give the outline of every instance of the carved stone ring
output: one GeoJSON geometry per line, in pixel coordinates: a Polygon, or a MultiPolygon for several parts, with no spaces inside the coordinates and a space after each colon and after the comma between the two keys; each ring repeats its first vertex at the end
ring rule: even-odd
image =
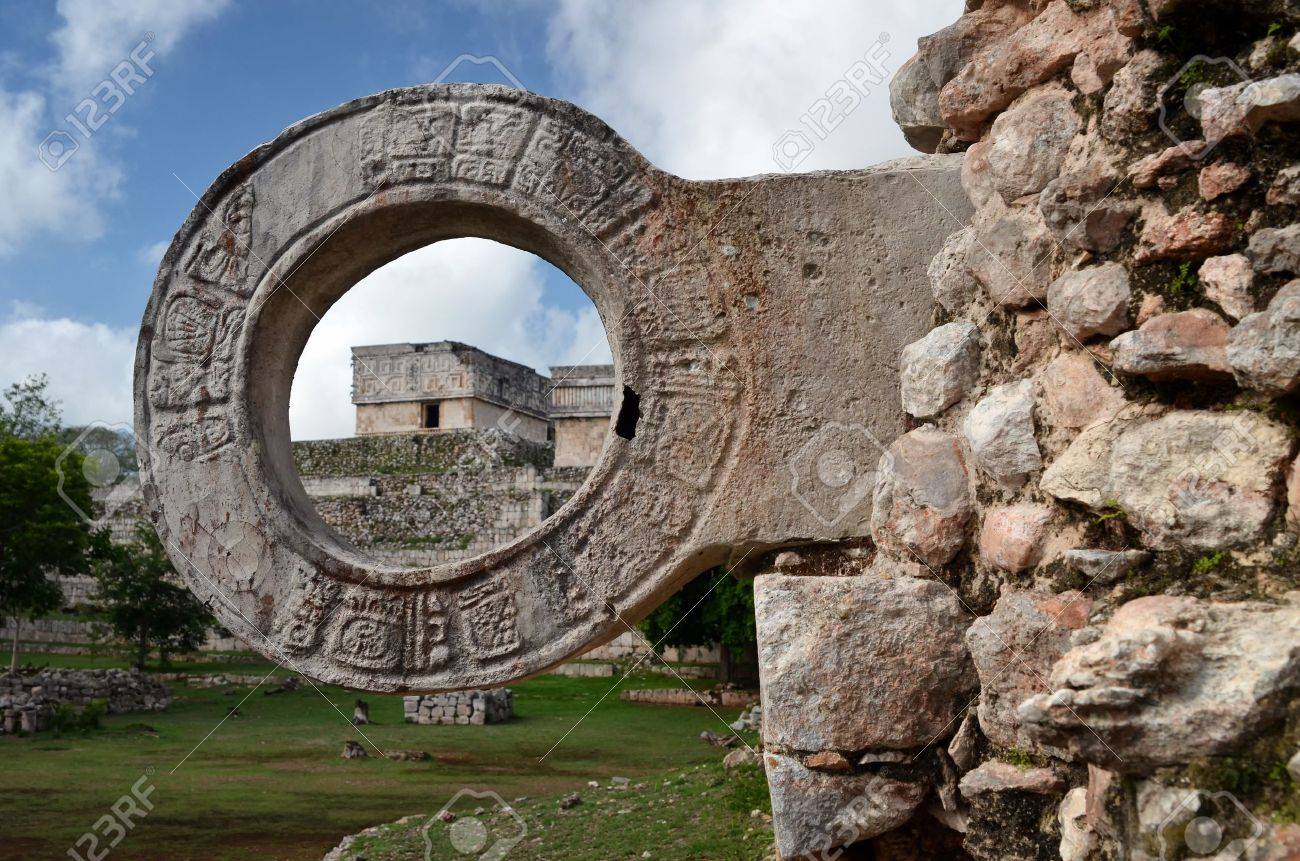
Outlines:
{"type": "Polygon", "coordinates": [[[692,183],[656,169],[599,120],[568,104],[497,86],[453,85],[395,90],[358,100],[302,121],[235,163],[205,192],[163,259],[142,324],[135,369],[136,424],[146,505],[178,570],[226,627],[267,654],[323,681],[377,691],[454,689],[495,685],[539,673],[620,633],[696,574],[782,544],[866,534],[873,471],[884,445],[904,430],[897,392],[898,351],[930,328],[932,303],[925,269],[944,239],[970,215],[950,157],[926,157],[863,170],[692,183]],[[318,319],[354,284],[384,263],[435,241],[467,236],[492,239],[534,253],[567,272],[592,298],[608,334],[621,396],[602,455],[578,494],[531,534],[477,558],[417,570],[382,563],[333,533],[317,515],[295,471],[287,407],[296,363],[318,319]]]}

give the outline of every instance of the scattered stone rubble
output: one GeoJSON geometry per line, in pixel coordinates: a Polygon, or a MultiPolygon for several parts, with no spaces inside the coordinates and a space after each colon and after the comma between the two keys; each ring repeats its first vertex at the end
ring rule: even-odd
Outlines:
{"type": "Polygon", "coordinates": [[[513,716],[513,693],[510,688],[487,690],[469,690],[438,694],[405,696],[403,700],[404,720],[409,723],[455,725],[482,725],[509,721],[513,716]]]}
{"type": "Polygon", "coordinates": [[[649,689],[635,689],[622,691],[619,698],[626,702],[659,705],[683,705],[733,708],[749,706],[759,701],[755,692],[730,688],[726,686],[718,686],[709,689],[697,691],[683,688],[649,689]]]}
{"type": "Polygon", "coordinates": [[[742,712],[735,721],[730,724],[730,728],[735,732],[750,731],[762,732],[762,710],[761,705],[756,704],[742,712]]]}
{"type": "Polygon", "coordinates": [[[862,841],[881,857],[925,857],[917,846],[897,854],[913,831],[951,829],[975,859],[1300,858],[1300,826],[1275,824],[1279,805],[1295,803],[1300,774],[1300,482],[1295,395],[1300,383],[1300,7],[1280,0],[1224,0],[1211,4],[1158,0],[969,2],[957,23],[923,40],[891,85],[891,103],[910,144],[925,151],[965,151],[961,181],[976,211],[968,224],[958,222],[927,270],[934,298],[933,329],[899,354],[901,405],[915,429],[881,445],[869,547],[844,548],[814,576],[772,565],[756,581],[765,750],[778,848],[786,858],[819,857],[862,841]],[[1227,798],[1210,775],[1246,761],[1262,775],[1227,798]]]}

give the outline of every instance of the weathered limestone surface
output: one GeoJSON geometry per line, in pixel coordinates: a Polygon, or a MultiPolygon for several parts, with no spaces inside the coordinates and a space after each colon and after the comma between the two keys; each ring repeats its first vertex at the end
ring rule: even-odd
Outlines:
{"type": "Polygon", "coordinates": [[[1065,751],[1044,744],[1023,729],[1016,710],[1029,696],[1050,691],[1049,678],[1053,665],[1068,651],[1071,633],[1086,625],[1092,601],[1078,592],[1068,592],[1057,595],[1015,589],[1003,595],[992,613],[975,620],[965,636],[981,682],[978,716],[980,727],[989,739],[1001,747],[1061,755],[1065,751]]]}
{"type": "Polygon", "coordinates": [[[1019,572],[1035,566],[1041,560],[1044,540],[1053,509],[1040,505],[1023,503],[1015,505],[990,509],[987,513],[980,532],[979,547],[981,557],[991,565],[1009,572],[1019,572]]]}
{"type": "Polygon", "coordinates": [[[817,857],[815,853],[826,853],[846,845],[876,836],[904,824],[919,806],[927,790],[926,784],[897,780],[871,773],[850,776],[826,774],[807,768],[795,758],[768,752],[764,756],[772,802],[772,811],[777,849],[784,858],[817,857]]]}
{"type": "Polygon", "coordinates": [[[1252,177],[1249,167],[1228,162],[1219,162],[1202,168],[1198,176],[1198,186],[1202,199],[1209,201],[1230,194],[1243,186],[1252,177]]]}
{"type": "Polygon", "coordinates": [[[933,294],[936,302],[951,313],[957,313],[974,299],[978,291],[978,285],[969,268],[968,262],[974,241],[974,229],[968,226],[956,231],[948,237],[940,251],[935,256],[927,268],[933,294]]]}
{"type": "Polygon", "coordinates": [[[1267,122],[1300,122],[1300,74],[1289,74],[1258,81],[1247,81],[1224,87],[1206,89],[1201,96],[1202,110],[1200,119],[1207,141],[1216,141],[1229,137],[1248,134],[1258,130],[1267,122]]]}
{"type": "Polygon", "coordinates": [[[969,799],[988,793],[1015,792],[1026,792],[1036,794],[1054,794],[1065,787],[1060,776],[1048,769],[1038,768],[1025,768],[996,760],[988,760],[962,777],[960,784],[962,795],[969,799]]]}
{"type": "Polygon", "coordinates": [[[1016,309],[1044,299],[1048,285],[1053,279],[1060,250],[1038,212],[1024,209],[1009,210],[995,205],[982,210],[974,223],[975,243],[969,254],[970,270],[994,303],[1016,309]]]}
{"type": "Polygon", "coordinates": [[[1192,598],[1159,595],[1138,599],[1121,607],[1099,632],[1095,641],[1072,649],[1051,669],[1051,691],[1030,696],[1019,709],[1027,731],[1048,744],[1067,746],[1074,755],[1116,771],[1142,774],[1158,767],[1185,763],[1198,757],[1229,752],[1254,733],[1278,720],[1300,685],[1300,595],[1293,593],[1285,603],[1208,603],[1192,598]]]}
{"type": "Polygon", "coordinates": [[[963,433],[969,445],[976,464],[993,479],[1005,486],[1016,487],[1024,484],[1028,476],[1041,468],[1041,454],[1035,438],[1034,412],[1036,385],[1031,379],[998,386],[976,404],[963,423],[963,433]]]}
{"type": "Polygon", "coordinates": [[[1259,230],[1251,236],[1247,250],[1247,254],[1257,271],[1265,273],[1283,273],[1295,275],[1300,274],[1300,224],[1294,224],[1279,228],[1267,228],[1259,230]]]}
{"type": "Polygon", "coordinates": [[[929,424],[903,435],[892,444],[881,458],[874,492],[871,533],[878,545],[908,559],[915,558],[930,566],[944,565],[957,554],[966,541],[965,527],[972,513],[968,473],[956,438],[929,424]]]}
{"type": "Polygon", "coordinates": [[[1227,359],[1240,385],[1276,396],[1284,395],[1300,387],[1300,279],[1289,283],[1278,292],[1263,312],[1246,315],[1228,334],[1226,349],[1227,359]]]}
{"type": "Polygon", "coordinates": [[[969,140],[978,139],[980,127],[991,114],[1004,108],[1023,92],[1047,80],[1085,53],[1096,58],[1094,64],[1113,72],[1129,49],[1129,40],[1116,31],[1114,19],[1108,14],[1084,18],[1074,13],[1063,0],[1054,0],[1033,20],[1007,38],[994,41],[982,50],[939,92],[939,111],[947,125],[969,140]]]}
{"type": "Polygon", "coordinates": [[[1149,560],[1151,553],[1139,550],[1126,550],[1118,551],[1084,548],[1075,548],[1065,552],[1062,559],[1068,567],[1088,577],[1088,586],[1094,582],[1109,583],[1122,579],[1129,571],[1149,560]]]}
{"type": "Polygon", "coordinates": [[[725,560],[731,548],[863,535],[871,512],[869,473],[884,444],[903,430],[896,375],[879,373],[930,327],[927,265],[967,213],[954,158],[936,156],[857,171],[695,183],[656,170],[600,121],[570,105],[502,87],[439,85],[396,90],[358,100],[300,122],[223,173],[202,198],[164,256],[144,318],[136,361],[136,423],[146,505],[177,568],[228,629],[268,654],[322,680],[373,690],[444,690],[497,685],[544,670],[623,631],[614,613],[635,621],[692,576],[725,560]],[[389,565],[334,539],[314,512],[293,467],[285,406],[297,358],[319,316],[375,266],[433,241],[467,235],[496,239],[534,252],[567,270],[589,292],[609,330],[621,408],[639,400],[624,436],[612,437],[582,490],[535,532],[500,550],[460,562],[412,568],[389,565]]]}
{"type": "Polygon", "coordinates": [[[1227,315],[1234,319],[1239,320],[1256,310],[1251,291],[1253,281],[1253,271],[1249,260],[1241,253],[1205,259],[1198,273],[1199,280],[1206,290],[1207,297],[1218,304],[1227,315]]]}
{"type": "Polygon", "coordinates": [[[1113,340],[1110,345],[1115,354],[1114,368],[1119,371],[1160,381],[1184,379],[1199,380],[1222,380],[1231,376],[1225,350],[1229,327],[1223,319],[1208,309],[1199,308],[1191,310],[1154,316],[1136,330],[1127,332],[1113,340]]]}
{"type": "Polygon", "coordinates": [[[1119,264],[1109,263],[1103,265],[1064,273],[1048,289],[1047,306],[1056,321],[1076,340],[1083,341],[1095,335],[1115,335],[1125,330],[1129,324],[1128,307],[1131,295],[1127,271],[1119,264]]]}
{"type": "Polygon", "coordinates": [[[761,692],[764,703],[800,704],[764,713],[764,742],[797,751],[915,750],[951,731],[977,682],[962,638],[971,620],[951,590],[939,582],[903,576],[885,579],[872,576],[818,577],[763,575],[755,580],[755,609],[758,627],[761,692]]]}
{"type": "Polygon", "coordinates": [[[1186,410],[1152,420],[1130,415],[1085,429],[1076,440],[1044,473],[1041,487],[1049,494],[1100,508],[1109,503],[1117,504],[1153,547],[1181,546],[1204,549],[1216,549],[1241,544],[1257,538],[1276,506],[1273,487],[1291,447],[1290,435],[1283,427],[1253,412],[1219,413],[1186,410]]]}
{"type": "Polygon", "coordinates": [[[1295,164],[1283,169],[1278,172],[1268,190],[1266,197],[1267,203],[1275,205],[1293,205],[1300,204],[1300,164],[1295,164]]]}
{"type": "Polygon", "coordinates": [[[1048,183],[1039,196],[1038,206],[1047,226],[1059,242],[1071,248],[1102,252],[1111,250],[1122,238],[1123,232],[1136,213],[1136,209],[1130,202],[1113,198],[1111,193],[1120,180],[1107,165],[1093,162],[1078,170],[1063,173],[1048,183]]]}
{"type": "Polygon", "coordinates": [[[906,346],[901,354],[900,383],[903,409],[916,418],[933,418],[962,399],[977,380],[979,371],[979,332],[974,324],[964,321],[937,327],[920,340],[906,346]]]}
{"type": "Polygon", "coordinates": [[[1097,360],[1087,353],[1067,352],[1052,360],[1043,370],[1039,378],[1043,395],[1042,402],[1047,419],[1055,426],[1070,429],[1078,429],[1094,422],[1112,418],[1124,405],[1125,401],[1121,390],[1109,384],[1098,369],[1097,360]]]}
{"type": "Polygon", "coordinates": [[[1072,106],[1070,95],[1062,88],[1044,88],[1027,94],[1019,99],[994,122],[989,137],[990,143],[985,155],[990,170],[995,178],[994,186],[1007,203],[1042,190],[1059,172],[1070,142],[1082,123],[1072,106]]]}

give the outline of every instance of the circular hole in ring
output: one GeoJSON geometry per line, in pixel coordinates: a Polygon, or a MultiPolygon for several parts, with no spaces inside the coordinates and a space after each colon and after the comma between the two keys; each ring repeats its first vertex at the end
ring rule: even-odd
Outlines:
{"type": "Polygon", "coordinates": [[[290,397],[289,413],[295,467],[317,515],[337,536],[366,554],[393,565],[418,568],[474,557],[510,543],[534,530],[576,491],[599,456],[609,430],[614,401],[613,367],[603,325],[590,298],[563,272],[535,255],[488,240],[467,238],[439,242],[408,253],[370,273],[340,298],[315,326],[299,360],[290,397]]]}

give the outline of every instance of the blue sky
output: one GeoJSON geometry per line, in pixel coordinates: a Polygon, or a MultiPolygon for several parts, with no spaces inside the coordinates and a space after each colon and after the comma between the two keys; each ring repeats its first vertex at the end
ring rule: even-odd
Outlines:
{"type": "MultiPolygon", "coordinates": [[[[868,50],[890,74],[914,51],[916,37],[948,25],[961,11],[959,0],[890,3],[660,2],[605,4],[589,1],[457,3],[208,0],[5,0],[0,7],[0,385],[37,370],[48,371],[69,423],[130,419],[130,355],[159,254],[211,180],[229,164],[302,117],[379,90],[434,80],[460,54],[494,57],[529,89],[574,102],[598,114],[659,166],[692,179],[772,172],[772,145],[868,50]],[[53,173],[40,162],[37,147],[148,33],[153,74],[53,173]]],[[[346,349],[351,343],[455,337],[536,366],[607,358],[598,321],[582,293],[561,274],[530,256],[475,240],[459,240],[419,251],[372,275],[328,314],[303,356],[291,410],[295,437],[337,436],[351,431],[346,349]]],[[[859,167],[910,153],[889,117],[887,88],[881,84],[816,147],[799,169],[859,167]]],[[[462,63],[448,79],[505,82],[492,66],[462,63]]]]}

